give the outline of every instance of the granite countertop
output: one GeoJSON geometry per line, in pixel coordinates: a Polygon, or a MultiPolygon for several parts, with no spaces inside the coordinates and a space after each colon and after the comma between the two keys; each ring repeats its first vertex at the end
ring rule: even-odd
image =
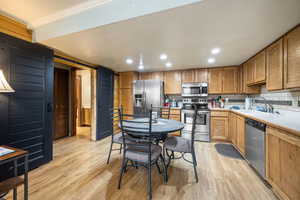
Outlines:
{"type": "Polygon", "coordinates": [[[211,108],[212,111],[230,111],[234,113],[239,114],[245,117],[260,121],[270,126],[288,131],[298,136],[300,136],[300,125],[299,121],[300,117],[300,112],[286,111],[280,111],[279,110],[280,114],[272,113],[268,113],[252,110],[235,110],[224,108],[226,109],[220,108],[211,108]]]}

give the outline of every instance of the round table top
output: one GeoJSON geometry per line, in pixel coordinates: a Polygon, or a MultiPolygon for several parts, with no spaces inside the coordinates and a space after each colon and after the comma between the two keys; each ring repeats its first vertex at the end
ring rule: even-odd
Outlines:
{"type": "MultiPolygon", "coordinates": [[[[167,134],[169,133],[178,131],[183,129],[184,127],[184,123],[175,120],[165,119],[160,118],[156,120],[158,121],[152,123],[152,129],[151,133],[154,134],[167,134]]],[[[146,132],[149,130],[139,129],[138,128],[148,128],[150,124],[146,123],[136,123],[135,126],[138,127],[137,129],[131,128],[125,128],[129,131],[141,132],[146,132]]],[[[144,118],[137,118],[139,119],[134,119],[131,121],[140,121],[138,122],[144,121],[146,122],[150,119],[144,118]]],[[[132,123],[129,122],[127,125],[126,122],[123,122],[123,125],[126,126],[132,126],[132,123]]]]}

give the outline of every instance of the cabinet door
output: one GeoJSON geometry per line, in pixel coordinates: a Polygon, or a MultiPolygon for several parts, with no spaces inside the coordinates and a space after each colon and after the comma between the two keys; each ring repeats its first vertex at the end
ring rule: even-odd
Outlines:
{"type": "MultiPolygon", "coordinates": [[[[170,119],[178,121],[181,121],[181,110],[179,109],[171,109],[170,112],[170,119]]],[[[179,136],[181,135],[181,131],[177,131],[175,132],[174,132],[170,135],[175,136],[179,136]]]]}
{"type": "Polygon", "coordinates": [[[279,90],[283,89],[283,41],[284,40],[280,39],[269,47],[267,48],[266,53],[267,73],[266,77],[267,81],[266,84],[267,90],[279,90]]]}
{"type": "Polygon", "coordinates": [[[123,72],[119,73],[120,75],[120,88],[123,89],[123,88],[126,89],[132,88],[133,84],[133,81],[138,79],[137,73],[135,72],[123,72]]]}
{"type": "Polygon", "coordinates": [[[194,70],[185,70],[181,71],[181,77],[182,83],[190,83],[194,82],[194,77],[195,73],[194,75],[194,70]]]}
{"type": "Polygon", "coordinates": [[[243,67],[243,72],[242,70],[243,76],[243,93],[248,94],[256,94],[260,93],[260,86],[248,86],[246,80],[247,82],[247,71],[248,73],[247,68],[248,68],[247,64],[244,64],[243,67]]]}
{"type": "Polygon", "coordinates": [[[245,153],[245,121],[243,117],[239,116],[237,116],[237,127],[236,131],[237,129],[236,135],[237,133],[237,146],[240,152],[244,155],[245,153]]]}
{"type": "Polygon", "coordinates": [[[285,88],[295,88],[300,87],[300,35],[300,26],[298,26],[298,27],[289,33],[284,37],[284,84],[285,88]]]}
{"type": "Polygon", "coordinates": [[[249,85],[253,84],[254,82],[254,77],[255,65],[255,61],[256,60],[253,59],[249,60],[246,64],[245,71],[246,69],[246,84],[249,85]]]}
{"type": "Polygon", "coordinates": [[[196,69],[194,70],[195,76],[195,82],[208,82],[208,69],[196,69]]]}
{"type": "Polygon", "coordinates": [[[280,142],[279,138],[275,136],[277,134],[273,133],[276,131],[273,129],[268,127],[267,129],[266,146],[266,172],[267,180],[272,184],[276,184],[278,187],[280,184],[280,164],[279,155],[280,157],[279,142],[280,142]]]}
{"type": "Polygon", "coordinates": [[[152,77],[151,75],[152,79],[162,80],[163,82],[164,79],[163,72],[152,72],[152,77]]]}
{"type": "Polygon", "coordinates": [[[167,71],[165,72],[164,73],[164,78],[165,94],[181,94],[181,72],[179,71],[167,71]]]}
{"type": "Polygon", "coordinates": [[[139,73],[139,80],[151,80],[152,78],[152,73],[150,72],[142,72],[144,73],[139,73]]]}
{"type": "Polygon", "coordinates": [[[254,78],[254,82],[257,83],[264,83],[266,79],[266,66],[265,51],[263,51],[256,56],[255,57],[255,65],[254,78]]]}
{"type": "Polygon", "coordinates": [[[124,113],[127,114],[133,114],[133,104],[132,89],[120,89],[121,105],[123,108],[124,113]]]}
{"type": "Polygon", "coordinates": [[[229,130],[229,138],[232,143],[236,146],[237,142],[237,116],[233,113],[231,113],[230,116],[230,124],[228,132],[229,130]]]}
{"type": "Polygon", "coordinates": [[[227,67],[223,69],[223,92],[221,93],[228,94],[234,94],[238,93],[238,68],[236,67],[227,67]]]}
{"type": "Polygon", "coordinates": [[[212,69],[209,69],[209,93],[212,94],[217,94],[222,93],[223,89],[223,68],[216,68],[212,69]]]}
{"type": "Polygon", "coordinates": [[[226,117],[211,117],[211,136],[213,140],[228,140],[228,118],[226,117]]]}

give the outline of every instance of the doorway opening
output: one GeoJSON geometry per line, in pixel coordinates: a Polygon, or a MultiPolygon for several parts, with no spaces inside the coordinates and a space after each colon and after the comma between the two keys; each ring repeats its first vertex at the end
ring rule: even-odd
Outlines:
{"type": "Polygon", "coordinates": [[[76,112],[76,136],[80,138],[83,138],[91,140],[91,136],[92,114],[92,74],[91,70],[85,69],[83,70],[76,70],[75,75],[75,104],[76,112]]]}

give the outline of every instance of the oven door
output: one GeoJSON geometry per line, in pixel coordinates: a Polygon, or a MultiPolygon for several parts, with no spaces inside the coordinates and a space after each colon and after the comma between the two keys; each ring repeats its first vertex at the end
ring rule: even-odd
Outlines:
{"type": "MultiPolygon", "coordinates": [[[[200,112],[202,111],[198,112],[198,116],[196,122],[196,127],[195,131],[198,132],[209,132],[209,112],[200,112]]],[[[192,131],[193,117],[194,111],[188,112],[184,112],[183,110],[182,118],[182,122],[185,123],[185,127],[184,130],[188,131],[192,131]]]]}

